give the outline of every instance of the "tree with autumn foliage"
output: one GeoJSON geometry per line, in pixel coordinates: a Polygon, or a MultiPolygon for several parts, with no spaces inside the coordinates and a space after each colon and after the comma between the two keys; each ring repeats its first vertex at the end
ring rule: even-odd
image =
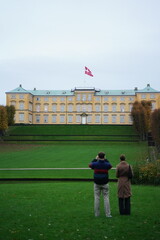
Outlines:
{"type": "Polygon", "coordinates": [[[14,125],[15,121],[14,122],[15,111],[15,107],[12,105],[8,106],[6,106],[6,108],[8,119],[8,126],[14,125]]]}
{"type": "Polygon", "coordinates": [[[149,101],[142,101],[140,102],[136,101],[135,103],[134,101],[133,107],[131,113],[132,118],[134,127],[135,127],[136,131],[140,134],[140,138],[143,140],[146,140],[147,138],[148,133],[150,129],[150,125],[151,109],[151,102],[149,101]]]}
{"type": "Polygon", "coordinates": [[[6,108],[4,106],[0,106],[0,135],[4,135],[5,131],[8,127],[8,120],[6,108]]]}
{"type": "Polygon", "coordinates": [[[155,109],[152,114],[151,119],[151,129],[152,135],[157,145],[158,144],[160,147],[160,109],[155,109]]]}

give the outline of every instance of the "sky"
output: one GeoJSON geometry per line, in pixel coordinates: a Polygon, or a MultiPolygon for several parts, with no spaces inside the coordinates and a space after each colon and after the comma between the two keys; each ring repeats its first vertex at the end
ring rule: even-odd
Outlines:
{"type": "Polygon", "coordinates": [[[15,89],[21,84],[24,89],[29,90],[37,89],[38,90],[70,90],[76,87],[94,87],[102,90],[123,89],[145,88],[149,82],[153,89],[160,90],[160,0],[26,0],[0,0],[0,105],[5,105],[6,101],[5,92],[15,89]],[[84,67],[86,66],[93,72],[94,78],[84,74],[84,67]]]}

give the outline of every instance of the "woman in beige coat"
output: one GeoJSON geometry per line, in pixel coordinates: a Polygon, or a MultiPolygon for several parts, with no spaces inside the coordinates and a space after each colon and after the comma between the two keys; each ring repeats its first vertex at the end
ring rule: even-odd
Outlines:
{"type": "Polygon", "coordinates": [[[130,198],[132,194],[131,193],[131,183],[130,179],[133,175],[133,172],[131,167],[125,160],[125,155],[121,155],[120,158],[120,163],[117,165],[116,170],[116,176],[118,179],[118,189],[119,207],[119,211],[121,215],[130,215],[130,198]]]}

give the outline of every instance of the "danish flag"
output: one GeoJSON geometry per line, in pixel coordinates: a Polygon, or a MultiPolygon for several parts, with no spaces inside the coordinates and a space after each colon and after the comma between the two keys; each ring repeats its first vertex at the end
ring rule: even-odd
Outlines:
{"type": "Polygon", "coordinates": [[[85,74],[89,75],[89,76],[93,77],[93,75],[91,71],[86,67],[85,68],[85,74]]]}

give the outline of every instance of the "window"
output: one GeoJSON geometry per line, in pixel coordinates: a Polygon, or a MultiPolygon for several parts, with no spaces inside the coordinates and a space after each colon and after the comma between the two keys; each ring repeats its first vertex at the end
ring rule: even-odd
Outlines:
{"type": "Polygon", "coordinates": [[[44,111],[47,112],[48,112],[48,104],[45,104],[44,107],[44,111]]]}
{"type": "Polygon", "coordinates": [[[48,115],[44,115],[44,123],[48,123],[48,115]]]}
{"type": "Polygon", "coordinates": [[[65,111],[65,104],[61,104],[60,107],[60,111],[63,112],[65,111]]]}
{"type": "Polygon", "coordinates": [[[56,123],[57,115],[52,115],[52,123],[56,123]]]}
{"type": "Polygon", "coordinates": [[[95,115],[95,121],[96,123],[100,123],[100,115],[95,115]]]}
{"type": "Polygon", "coordinates": [[[78,112],[82,111],[81,110],[81,105],[79,104],[76,105],[77,111],[78,112]]]}
{"type": "Polygon", "coordinates": [[[100,97],[98,96],[96,96],[96,101],[100,101],[100,97]]]}
{"type": "Polygon", "coordinates": [[[92,99],[92,94],[88,94],[88,101],[91,101],[92,99]]]}
{"type": "Polygon", "coordinates": [[[20,102],[19,105],[19,109],[22,110],[24,109],[24,102],[20,102]]]}
{"type": "Polygon", "coordinates": [[[118,117],[116,115],[112,115],[112,123],[116,123],[116,118],[118,117]]]}
{"type": "Polygon", "coordinates": [[[153,99],[155,99],[155,94],[151,93],[153,94],[150,94],[150,98],[153,99]]]}
{"type": "Polygon", "coordinates": [[[120,123],[124,123],[125,121],[125,116],[124,115],[120,115],[120,123]]]}
{"type": "Polygon", "coordinates": [[[73,112],[73,104],[69,104],[68,107],[68,112],[73,112]]]}
{"type": "Polygon", "coordinates": [[[73,97],[71,95],[69,98],[68,96],[68,101],[73,101],[73,97]]]}
{"type": "Polygon", "coordinates": [[[112,104],[112,112],[116,112],[116,110],[117,104],[112,104]]]}
{"type": "Polygon", "coordinates": [[[36,97],[36,101],[40,101],[40,97],[36,97]]]}
{"type": "Polygon", "coordinates": [[[54,96],[52,99],[53,102],[56,102],[57,100],[56,96],[55,98],[54,96]]]}
{"type": "Polygon", "coordinates": [[[71,123],[73,122],[73,115],[68,115],[68,122],[71,123]]]}
{"type": "Polygon", "coordinates": [[[40,104],[37,104],[36,107],[36,112],[40,112],[40,104]]]}
{"type": "Polygon", "coordinates": [[[15,101],[11,101],[10,105],[15,106],[16,106],[16,102],[15,101]]]}
{"type": "Polygon", "coordinates": [[[146,94],[142,94],[141,97],[142,99],[146,99],[146,94]]]}
{"type": "Polygon", "coordinates": [[[81,116],[80,115],[76,115],[76,123],[80,123],[81,121],[81,116]]]}
{"type": "Polygon", "coordinates": [[[116,96],[112,97],[112,101],[116,101],[118,99],[115,97],[116,96]]]}
{"type": "Polygon", "coordinates": [[[24,99],[24,95],[20,94],[19,97],[20,99],[24,99]]]}
{"type": "Polygon", "coordinates": [[[104,123],[108,123],[108,115],[104,115],[104,121],[103,119],[104,123]]]}
{"type": "Polygon", "coordinates": [[[86,101],[87,97],[86,99],[86,94],[82,94],[82,101],[86,101]]]}
{"type": "Polygon", "coordinates": [[[11,99],[16,99],[16,95],[11,95],[11,99]]]}
{"type": "Polygon", "coordinates": [[[129,101],[133,101],[134,99],[134,97],[129,97],[129,101]]]}
{"type": "Polygon", "coordinates": [[[79,94],[77,94],[77,101],[80,101],[81,99],[81,95],[79,94]]]}
{"type": "Polygon", "coordinates": [[[96,104],[95,106],[95,110],[96,112],[100,112],[100,104],[96,104]]]}
{"type": "Polygon", "coordinates": [[[65,100],[65,97],[61,97],[60,100],[62,102],[66,101],[65,100]]]}
{"type": "Polygon", "coordinates": [[[87,110],[87,105],[86,104],[82,104],[82,112],[86,112],[87,110]]]}
{"type": "Polygon", "coordinates": [[[60,115],[60,123],[64,123],[65,121],[65,115],[60,115]]]}
{"type": "Polygon", "coordinates": [[[92,112],[92,104],[89,104],[88,107],[88,112],[92,112]]]}
{"type": "Polygon", "coordinates": [[[104,104],[104,112],[108,112],[108,104],[104,104]]]}
{"type": "Polygon", "coordinates": [[[44,97],[44,101],[47,102],[49,101],[49,98],[48,97],[44,97]]]}
{"type": "Polygon", "coordinates": [[[108,97],[106,95],[104,98],[104,101],[108,101],[108,97]]]}
{"type": "Polygon", "coordinates": [[[125,105],[124,104],[120,104],[120,111],[123,112],[125,111],[125,105]]]}
{"type": "Polygon", "coordinates": [[[125,97],[122,96],[120,99],[121,101],[125,101],[125,97]]]}
{"type": "Polygon", "coordinates": [[[40,123],[40,115],[36,115],[36,123],[40,123]]]}
{"type": "Polygon", "coordinates": [[[87,118],[87,123],[91,123],[92,121],[92,115],[88,115],[87,118]]]}
{"type": "Polygon", "coordinates": [[[57,104],[52,104],[52,111],[55,112],[57,111],[57,104]]]}
{"type": "Polygon", "coordinates": [[[24,113],[19,113],[19,121],[24,121],[24,113]]]}

